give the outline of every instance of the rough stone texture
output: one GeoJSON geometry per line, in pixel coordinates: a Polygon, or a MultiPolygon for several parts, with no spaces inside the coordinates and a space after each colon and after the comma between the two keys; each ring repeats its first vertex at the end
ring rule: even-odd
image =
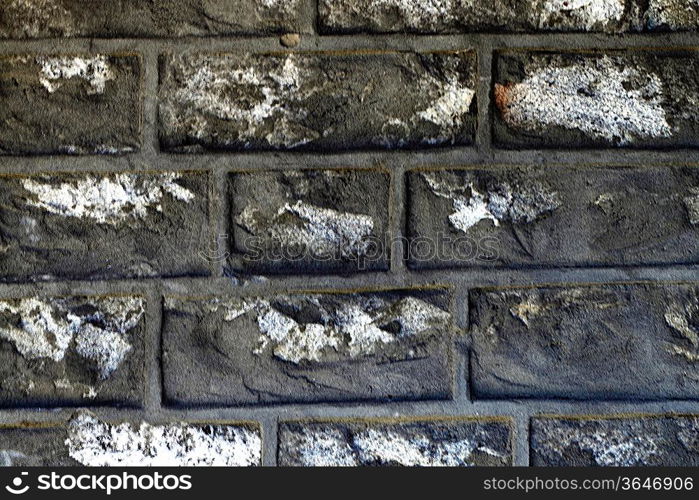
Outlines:
{"type": "Polygon", "coordinates": [[[448,33],[490,31],[514,32],[533,31],[564,31],[619,32],[638,28],[640,23],[639,5],[633,0],[497,0],[489,2],[479,2],[475,0],[320,0],[319,11],[321,29],[331,33],[376,32],[384,33],[405,31],[419,33],[448,33]]]}
{"type": "Polygon", "coordinates": [[[699,418],[692,416],[649,416],[633,418],[534,418],[531,422],[531,466],[699,466],[699,418]]]}
{"type": "Polygon", "coordinates": [[[5,427],[0,429],[0,466],[110,466],[114,467],[139,466],[177,467],[182,466],[252,466],[261,464],[262,441],[259,427],[248,424],[223,425],[172,423],[155,425],[143,422],[139,424],[123,423],[113,424],[102,421],[90,412],[84,411],[75,415],[65,427],[61,425],[40,428],[5,427]]]}
{"type": "Polygon", "coordinates": [[[147,173],[79,174],[50,174],[26,177],[10,176],[0,177],[0,279],[6,281],[65,279],[87,279],[189,275],[207,275],[210,269],[203,253],[208,245],[209,210],[208,191],[208,175],[190,172],[151,172],[147,173]]]}
{"type": "Polygon", "coordinates": [[[0,56],[0,154],[115,154],[132,152],[139,149],[141,142],[141,73],[139,57],[134,55],[109,55],[91,54],[63,56],[42,55],[30,56],[0,56]]]}
{"type": "Polygon", "coordinates": [[[117,404],[137,405],[141,402],[144,384],[144,300],[130,295],[109,297],[27,298],[0,300],[0,406],[53,406],[117,404]]]}
{"type": "Polygon", "coordinates": [[[478,420],[439,420],[382,422],[343,421],[331,422],[292,422],[280,424],[279,430],[278,461],[280,466],[498,466],[512,465],[511,422],[482,419],[478,420]]]}
{"type": "Polygon", "coordinates": [[[645,16],[648,29],[655,30],[697,30],[699,27],[699,3],[695,0],[650,0],[645,16]]]}
{"type": "Polygon", "coordinates": [[[645,399],[698,398],[699,392],[695,384],[699,370],[699,286],[692,284],[640,284],[612,284],[595,286],[492,289],[473,290],[470,295],[470,325],[473,342],[471,356],[471,385],[476,398],[508,398],[645,399]]]}
{"type": "Polygon", "coordinates": [[[166,298],[163,328],[163,382],[166,402],[177,405],[229,405],[288,402],[341,401],[405,399],[443,399],[452,396],[452,354],[453,328],[446,291],[414,291],[372,293],[283,295],[266,298],[218,298],[206,299],[166,298]]]}
{"type": "Polygon", "coordinates": [[[261,34],[304,30],[308,29],[303,19],[302,9],[310,5],[304,0],[207,0],[203,1],[185,0],[127,0],[105,1],[83,0],[0,0],[0,38],[104,37],[108,38],[131,37],[152,37],[202,35],[261,34]]]}
{"type": "Polygon", "coordinates": [[[494,101],[498,110],[495,114],[494,139],[500,147],[561,147],[565,148],[610,146],[619,147],[693,147],[698,145],[699,117],[697,110],[699,99],[699,63],[695,52],[675,52],[632,51],[603,53],[554,54],[543,52],[502,52],[496,59],[494,101]]]}
{"type": "Polygon", "coordinates": [[[304,170],[296,171],[253,173],[236,173],[230,177],[230,190],[232,213],[230,223],[234,252],[231,264],[236,271],[267,273],[348,272],[357,271],[387,270],[390,262],[386,241],[390,185],[389,175],[385,172],[362,170],[304,170]]]}
{"type": "Polygon", "coordinates": [[[699,262],[699,169],[692,167],[558,167],[549,165],[542,167],[510,167],[504,168],[414,171],[408,174],[408,234],[411,241],[410,266],[417,269],[447,267],[492,266],[522,266],[643,265],[699,262]],[[435,242],[430,253],[420,247],[419,241],[439,242],[440,238],[445,242],[440,253],[435,242]]]}
{"type": "Polygon", "coordinates": [[[161,59],[160,112],[160,143],[168,151],[297,149],[340,150],[370,148],[396,148],[441,145],[467,145],[472,143],[475,129],[475,54],[470,52],[438,53],[292,53],[269,55],[204,54],[165,56],[161,59]]]}

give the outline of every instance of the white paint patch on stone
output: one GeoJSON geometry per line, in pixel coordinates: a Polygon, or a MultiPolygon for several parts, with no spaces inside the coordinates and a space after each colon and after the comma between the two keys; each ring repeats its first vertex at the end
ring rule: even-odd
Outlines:
{"type": "Polygon", "coordinates": [[[57,91],[62,85],[64,79],[79,78],[88,82],[90,86],[87,94],[100,94],[104,93],[107,82],[115,79],[115,75],[112,70],[107,57],[102,55],[91,57],[68,57],[40,56],[35,60],[41,67],[40,83],[51,93],[57,91]]]}
{"type": "Polygon", "coordinates": [[[672,133],[663,105],[663,83],[655,73],[643,71],[607,57],[594,59],[588,58],[567,66],[530,67],[526,72],[528,76],[521,82],[506,86],[496,84],[496,95],[503,119],[511,126],[539,132],[547,127],[556,126],[580,131],[589,136],[624,145],[631,143],[638,139],[670,137],[672,133]],[[630,81],[644,81],[640,88],[626,89],[623,84],[630,81]]]}
{"type": "Polygon", "coordinates": [[[27,359],[49,359],[56,362],[61,362],[73,344],[77,353],[95,364],[101,378],[106,379],[118,368],[132,347],[124,336],[130,330],[137,325],[144,313],[143,299],[136,297],[105,297],[94,302],[95,312],[80,315],[73,313],[62,299],[42,299],[32,298],[0,301],[0,314],[9,316],[0,329],[0,339],[11,342],[20,354],[27,359]],[[16,317],[16,325],[9,321],[12,316],[16,317]]]}
{"type": "Polygon", "coordinates": [[[465,439],[455,439],[447,441],[433,441],[426,435],[418,432],[406,434],[388,430],[369,428],[354,435],[349,442],[343,433],[337,429],[306,429],[301,433],[295,433],[288,444],[298,454],[302,466],[357,466],[369,464],[385,464],[409,466],[467,466],[474,465],[473,454],[478,452],[504,458],[503,454],[473,440],[465,439]]]}
{"type": "Polygon", "coordinates": [[[561,15],[569,16],[574,22],[575,26],[589,30],[620,21],[625,13],[625,0],[544,0],[542,5],[538,6],[534,11],[540,13],[539,26],[543,28],[551,24],[556,25],[561,15]]]}
{"type": "Polygon", "coordinates": [[[545,443],[545,447],[539,446],[540,451],[558,456],[560,458],[564,456],[568,447],[576,446],[582,451],[591,453],[597,465],[602,466],[637,466],[646,464],[649,459],[658,454],[660,450],[656,442],[656,436],[648,434],[641,429],[636,432],[625,432],[615,429],[600,429],[589,433],[585,429],[551,426],[541,430],[543,434],[539,441],[545,443]]]}
{"type": "MultiPolygon", "coordinates": [[[[288,103],[302,100],[315,92],[315,88],[304,88],[304,71],[295,55],[277,59],[267,58],[268,64],[260,65],[246,59],[235,65],[226,58],[205,58],[198,62],[195,69],[185,75],[184,85],[175,91],[173,97],[178,103],[192,106],[172,121],[184,124],[195,137],[207,136],[208,121],[201,113],[209,114],[216,118],[236,123],[236,130],[240,130],[238,139],[244,142],[259,139],[261,129],[270,130],[264,137],[270,146],[290,148],[302,145],[318,137],[316,132],[302,127],[299,123],[308,112],[288,103]]],[[[162,110],[169,112],[167,104],[162,110]]]]}
{"type": "MultiPolygon", "coordinates": [[[[440,26],[451,24],[457,20],[455,9],[460,3],[454,0],[372,0],[359,3],[359,6],[362,10],[361,15],[370,18],[380,18],[388,12],[392,13],[401,20],[401,22],[406,28],[419,30],[434,29],[440,26]]],[[[329,0],[324,3],[329,12],[329,18],[342,18],[348,9],[352,8],[350,3],[345,0],[329,0]]]]}
{"type": "Polygon", "coordinates": [[[236,223],[252,234],[264,236],[285,247],[307,249],[310,256],[351,257],[364,255],[368,252],[371,243],[369,239],[374,228],[374,219],[367,215],[341,212],[331,209],[318,207],[298,200],[295,204],[286,204],[270,219],[263,217],[255,207],[247,206],[236,219],[236,223]]]}
{"type": "MultiPolygon", "coordinates": [[[[242,301],[228,301],[225,306],[224,320],[233,321],[248,313],[253,313],[261,333],[254,354],[261,355],[271,349],[274,356],[285,361],[297,364],[303,361],[322,362],[332,353],[353,358],[367,356],[377,353],[380,347],[407,338],[417,338],[431,331],[448,329],[451,317],[449,313],[431,304],[413,297],[405,297],[391,303],[375,296],[364,299],[347,300],[331,309],[324,307],[314,296],[302,296],[300,300],[310,302],[319,308],[322,316],[320,323],[302,323],[276,309],[269,301],[262,299],[246,299],[242,301]],[[398,325],[398,332],[386,330],[387,325],[398,325]]],[[[214,304],[214,311],[222,304],[214,304]]]]}
{"type": "Polygon", "coordinates": [[[477,190],[472,182],[464,183],[451,179],[454,183],[440,179],[437,175],[429,173],[422,174],[432,193],[439,197],[451,200],[454,212],[449,215],[449,222],[455,228],[465,233],[482,221],[489,220],[497,227],[502,222],[512,222],[516,224],[529,223],[544,215],[557,209],[560,205],[557,193],[548,190],[543,186],[537,183],[532,183],[524,188],[514,189],[506,183],[496,186],[487,193],[482,193],[477,190]]]}
{"type": "Polygon", "coordinates": [[[250,466],[261,465],[261,438],[259,432],[242,426],[205,425],[197,426],[180,423],[164,425],[152,425],[142,422],[137,429],[126,423],[112,425],[102,422],[89,412],[83,412],[72,419],[68,428],[68,437],[65,443],[68,447],[69,455],[84,466],[250,466]]]}
{"type": "Polygon", "coordinates": [[[175,182],[180,176],[176,173],[166,173],[148,176],[135,174],[122,173],[110,176],[96,177],[91,175],[72,181],[58,183],[27,178],[22,181],[23,187],[37,198],[28,200],[29,205],[41,208],[51,213],[67,217],[87,218],[103,224],[115,225],[131,219],[146,219],[149,208],[162,212],[161,200],[168,194],[174,200],[190,203],[196,195],[175,182]]]}
{"type": "Polygon", "coordinates": [[[686,197],[683,200],[688,213],[690,223],[694,225],[699,224],[699,188],[690,188],[689,190],[690,194],[686,197]]]}
{"type": "Polygon", "coordinates": [[[695,29],[699,24],[699,0],[650,0],[645,16],[649,28],[665,27],[672,30],[689,29],[695,29]]]}

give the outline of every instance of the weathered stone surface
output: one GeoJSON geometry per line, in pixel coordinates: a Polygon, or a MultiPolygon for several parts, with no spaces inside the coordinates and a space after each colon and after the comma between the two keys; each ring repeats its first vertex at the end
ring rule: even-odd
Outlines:
{"type": "Polygon", "coordinates": [[[406,31],[420,33],[449,33],[483,31],[519,32],[526,31],[569,31],[614,32],[636,29],[640,23],[639,5],[633,0],[498,0],[487,2],[470,0],[320,0],[319,7],[321,29],[328,32],[395,32],[406,31]]]}
{"type": "Polygon", "coordinates": [[[546,167],[531,167],[413,171],[408,176],[408,205],[409,265],[417,269],[446,267],[493,266],[518,266],[643,265],[699,262],[699,169],[692,167],[546,167]]]}
{"type": "Polygon", "coordinates": [[[412,290],[374,293],[281,295],[267,298],[216,298],[208,299],[166,298],[163,331],[163,384],[167,403],[179,405],[230,405],[263,403],[405,399],[443,399],[452,396],[452,319],[448,309],[448,294],[442,290],[418,291],[412,290]]]}
{"type": "Polygon", "coordinates": [[[472,143],[475,129],[475,56],[472,52],[434,53],[296,53],[269,55],[204,54],[165,56],[161,59],[160,112],[160,136],[162,146],[169,151],[297,149],[341,150],[367,148],[393,148],[438,145],[467,145],[472,143]]]}
{"type": "Polygon", "coordinates": [[[655,30],[697,30],[699,27],[699,4],[694,0],[650,0],[645,16],[648,29],[655,30]]]}
{"type": "Polygon", "coordinates": [[[645,51],[627,52],[554,54],[542,52],[503,52],[496,59],[494,99],[498,111],[494,121],[494,137],[497,145],[509,147],[562,147],[566,148],[606,146],[629,147],[693,147],[698,145],[699,121],[699,59],[694,51],[661,52],[645,51]]]}
{"type": "Polygon", "coordinates": [[[698,398],[699,394],[695,381],[699,374],[699,286],[692,284],[642,284],[638,283],[567,287],[519,288],[473,290],[470,295],[470,322],[473,341],[471,357],[471,385],[476,398],[510,398],[514,397],[596,399],[657,399],[698,398]]]}
{"type": "Polygon", "coordinates": [[[5,281],[40,280],[61,278],[86,279],[188,275],[193,274],[204,275],[209,273],[209,264],[202,253],[208,247],[208,176],[202,173],[184,172],[151,172],[146,173],[80,174],[49,174],[25,177],[11,176],[0,177],[0,279],[5,281]]]}
{"type": "Polygon", "coordinates": [[[303,20],[302,9],[309,6],[305,0],[152,0],[146,1],[136,0],[99,1],[87,0],[0,0],[0,38],[96,37],[148,37],[202,35],[258,34],[305,30],[309,28],[303,20]]]}
{"type": "Polygon", "coordinates": [[[512,465],[511,426],[509,421],[483,418],[470,420],[424,420],[387,422],[357,421],[291,422],[280,424],[279,431],[278,462],[280,466],[504,466],[512,465]]]}
{"type": "Polygon", "coordinates": [[[70,56],[39,55],[35,56],[0,56],[0,154],[111,154],[132,152],[140,148],[141,114],[141,72],[139,56],[90,54],[70,56]]]}
{"type": "Polygon", "coordinates": [[[248,424],[222,425],[172,423],[155,425],[144,422],[137,424],[125,423],[113,424],[102,421],[90,412],[83,411],[75,415],[65,428],[61,426],[38,428],[7,427],[0,430],[0,465],[13,466],[29,466],[33,465],[52,466],[76,465],[93,466],[254,466],[261,464],[261,434],[259,426],[248,424]]]}
{"type": "Polygon", "coordinates": [[[538,466],[699,466],[699,418],[692,416],[649,416],[634,418],[552,418],[534,418],[531,422],[531,465],[538,466]]]}
{"type": "Polygon", "coordinates": [[[235,173],[230,178],[232,215],[230,223],[234,252],[231,264],[235,270],[265,273],[346,272],[373,270],[387,270],[390,261],[386,241],[390,185],[390,177],[386,172],[363,170],[305,170],[256,173],[235,173]]]}
{"type": "Polygon", "coordinates": [[[136,405],[141,403],[144,383],[144,338],[144,300],[134,296],[115,296],[111,297],[26,298],[0,300],[0,406],[44,406],[112,404],[136,405]]]}

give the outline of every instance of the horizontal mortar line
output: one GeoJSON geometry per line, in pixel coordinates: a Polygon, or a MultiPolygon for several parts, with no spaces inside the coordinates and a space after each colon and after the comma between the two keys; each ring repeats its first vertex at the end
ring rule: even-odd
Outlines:
{"type": "Polygon", "coordinates": [[[579,165],[603,167],[633,165],[644,167],[675,165],[699,164],[699,149],[682,149],[667,151],[602,149],[569,151],[553,150],[526,150],[514,151],[499,149],[488,151],[471,148],[448,148],[435,150],[354,151],[330,153],[294,152],[274,152],[179,154],[157,153],[107,157],[103,156],[0,156],[0,172],[7,174],[24,174],[54,172],[103,172],[165,170],[216,170],[233,171],[238,169],[267,170],[314,168],[339,168],[404,167],[408,169],[424,167],[445,167],[474,166],[579,165]]]}
{"type": "Polygon", "coordinates": [[[165,295],[205,296],[219,294],[238,296],[257,294],[315,290],[362,291],[444,285],[458,287],[473,287],[545,285],[553,283],[568,284],[649,281],[673,283],[678,281],[699,282],[699,265],[687,266],[638,267],[620,268],[545,268],[515,269],[509,268],[448,270],[398,273],[380,272],[362,273],[346,276],[328,274],[320,275],[275,275],[237,285],[231,278],[205,277],[147,278],[87,281],[70,281],[66,280],[0,284],[0,297],[12,297],[21,294],[46,295],[132,293],[147,293],[150,287],[159,283],[165,295]]]}
{"type": "Polygon", "coordinates": [[[240,50],[252,52],[322,50],[413,50],[474,49],[484,43],[489,43],[494,49],[509,48],[534,48],[547,47],[557,50],[574,49],[610,49],[648,47],[699,47],[699,32],[654,33],[650,32],[621,34],[540,32],[536,33],[463,33],[439,35],[413,34],[301,35],[301,43],[294,50],[282,47],[279,36],[225,36],[203,37],[135,38],[68,38],[25,40],[1,40],[0,53],[12,53],[43,52],[67,53],[71,52],[138,51],[145,47],[164,52],[200,51],[209,52],[240,50]]]}
{"type": "Polygon", "coordinates": [[[670,400],[662,401],[598,401],[530,400],[516,401],[503,399],[495,401],[433,401],[391,402],[379,401],[371,403],[361,402],[341,404],[317,403],[301,404],[295,403],[261,406],[206,408],[175,408],[163,407],[151,410],[103,407],[65,408],[50,409],[36,408],[6,409],[0,410],[0,421],[4,424],[19,424],[35,422],[45,422],[62,423],[81,410],[91,411],[101,418],[107,420],[192,421],[260,421],[276,418],[282,421],[313,419],[413,418],[418,419],[434,417],[484,417],[534,418],[540,416],[551,416],[572,417],[578,416],[625,417],[674,414],[681,415],[699,415],[699,401],[670,400]]]}

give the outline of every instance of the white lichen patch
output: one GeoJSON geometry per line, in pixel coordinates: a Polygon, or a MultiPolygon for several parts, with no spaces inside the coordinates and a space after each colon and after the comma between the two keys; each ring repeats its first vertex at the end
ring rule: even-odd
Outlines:
{"type": "MultiPolygon", "coordinates": [[[[143,299],[136,297],[108,297],[85,301],[85,312],[79,312],[70,301],[62,299],[44,299],[32,298],[0,301],[0,339],[10,342],[25,359],[32,360],[45,359],[60,362],[64,360],[67,352],[71,349],[95,366],[100,379],[106,379],[118,368],[132,348],[127,333],[137,325],[144,313],[143,299]]],[[[62,379],[57,379],[56,383],[60,386],[62,379]]]]}
{"type": "MultiPolygon", "coordinates": [[[[36,37],[47,34],[55,30],[59,32],[64,36],[70,36],[73,30],[73,21],[72,14],[63,7],[62,2],[55,0],[6,0],[1,6],[5,12],[5,19],[11,19],[14,24],[11,29],[6,28],[13,36],[36,37]]],[[[4,30],[0,29],[0,33],[4,30]]]]}
{"type": "Polygon", "coordinates": [[[451,200],[454,212],[448,218],[451,225],[458,230],[467,233],[473,227],[482,221],[491,221],[494,226],[499,226],[501,222],[510,222],[516,224],[529,224],[544,215],[557,209],[561,204],[557,193],[549,190],[537,183],[531,183],[525,186],[514,189],[507,183],[502,183],[494,186],[485,193],[479,192],[474,186],[474,182],[455,180],[445,180],[434,174],[424,172],[422,175],[432,193],[439,197],[451,200]]]}
{"type": "Polygon", "coordinates": [[[521,82],[507,85],[496,84],[496,102],[506,123],[512,127],[541,132],[553,126],[579,131],[588,136],[623,145],[629,144],[639,139],[671,137],[672,133],[663,105],[663,83],[659,76],[650,71],[634,67],[626,61],[606,57],[586,58],[569,65],[542,65],[538,63],[529,64],[525,71],[526,76],[521,82]]]}
{"type": "Polygon", "coordinates": [[[70,421],[66,443],[70,456],[84,466],[258,466],[261,461],[261,439],[259,431],[242,426],[226,425],[211,425],[197,426],[180,423],[164,425],[151,425],[143,422],[136,428],[126,422],[115,426],[102,422],[87,411],[79,414],[70,421]]]}
{"type": "Polygon", "coordinates": [[[58,182],[36,178],[27,178],[22,181],[22,186],[35,197],[27,200],[28,204],[64,217],[87,218],[103,224],[115,225],[129,220],[146,218],[150,209],[162,212],[162,199],[168,194],[173,200],[189,203],[194,199],[195,194],[175,182],[180,176],[176,173],[168,173],[149,175],[123,173],[99,177],[90,175],[70,181],[58,182]]]}
{"type": "Polygon", "coordinates": [[[382,347],[404,340],[417,340],[449,331],[451,317],[449,313],[422,300],[412,297],[406,297],[392,301],[387,301],[377,296],[353,299],[347,298],[338,303],[330,302],[326,304],[317,297],[311,295],[276,299],[293,307],[303,304],[315,307],[321,319],[316,322],[308,322],[296,319],[266,299],[244,299],[215,304],[212,310],[217,310],[222,304],[225,308],[224,319],[233,321],[248,314],[252,314],[260,331],[259,344],[253,353],[261,355],[271,350],[274,356],[285,361],[297,364],[303,361],[320,362],[337,357],[357,358],[377,354],[382,347]]]}
{"type": "Polygon", "coordinates": [[[432,439],[426,434],[419,432],[398,432],[387,429],[368,428],[348,437],[338,429],[330,428],[305,429],[292,435],[287,445],[297,455],[301,466],[351,466],[374,465],[431,466],[475,466],[474,453],[482,453],[505,460],[507,454],[494,450],[476,439],[462,439],[454,438],[439,440],[432,439]]]}
{"type": "Polygon", "coordinates": [[[73,78],[78,78],[86,81],[89,85],[88,94],[100,94],[104,93],[107,82],[115,79],[115,75],[106,56],[100,55],[94,57],[48,56],[38,56],[35,61],[41,66],[41,75],[39,79],[42,85],[51,93],[55,92],[63,85],[64,81],[73,78]]]}
{"type": "Polygon", "coordinates": [[[690,194],[683,199],[688,214],[689,220],[691,224],[695,225],[699,224],[699,188],[690,188],[689,190],[690,194]]]}
{"type": "Polygon", "coordinates": [[[375,224],[373,218],[368,215],[342,212],[332,209],[319,207],[300,201],[292,204],[288,203],[283,206],[271,217],[265,217],[253,206],[247,206],[236,219],[236,223],[254,236],[263,237],[282,247],[306,250],[309,256],[328,257],[354,257],[364,255],[370,250],[370,240],[375,224]]]}
{"type": "Polygon", "coordinates": [[[600,466],[638,466],[647,465],[649,460],[660,453],[660,449],[657,443],[662,438],[646,431],[639,424],[629,423],[629,430],[623,430],[615,429],[608,426],[592,429],[574,426],[575,424],[558,426],[550,425],[539,429],[536,436],[538,452],[543,454],[554,460],[560,459],[569,454],[572,447],[577,449],[581,452],[591,454],[595,463],[600,466]]]}
{"type": "MultiPolygon", "coordinates": [[[[323,0],[322,5],[323,9],[327,14],[330,21],[342,23],[343,18],[349,13],[371,19],[380,18],[390,12],[396,18],[400,19],[400,24],[408,29],[423,30],[433,30],[452,23],[458,20],[457,8],[463,3],[455,0],[375,0],[356,2],[349,2],[345,0],[323,0]]],[[[471,4],[471,0],[466,0],[466,4],[471,4]]]]}
{"type": "Polygon", "coordinates": [[[264,58],[264,64],[245,58],[235,62],[226,58],[203,58],[195,64],[187,65],[183,70],[183,84],[171,94],[172,103],[165,102],[161,111],[169,117],[169,122],[176,123],[194,137],[204,137],[209,134],[210,118],[234,123],[240,141],[248,145],[250,141],[264,139],[270,146],[290,148],[302,145],[319,137],[318,133],[299,125],[309,111],[297,104],[317,92],[317,87],[306,84],[307,74],[298,56],[290,55],[283,58],[264,58]]]}
{"type": "Polygon", "coordinates": [[[556,25],[562,22],[562,17],[578,28],[589,30],[606,26],[620,21],[624,15],[625,9],[625,0],[544,0],[539,2],[534,10],[539,16],[539,26],[543,28],[556,25]]]}
{"type": "MultiPolygon", "coordinates": [[[[425,110],[417,113],[417,117],[421,119],[435,124],[441,128],[443,134],[447,136],[456,129],[462,126],[471,106],[475,93],[473,89],[461,83],[454,76],[450,80],[445,83],[440,84],[439,95],[432,105],[425,110]]],[[[426,78],[434,78],[430,76],[426,78]]]]}
{"type": "Polygon", "coordinates": [[[695,302],[682,306],[678,304],[673,304],[668,307],[664,316],[666,322],[680,338],[689,343],[690,347],[688,348],[682,345],[670,342],[666,346],[666,350],[671,354],[684,357],[687,361],[694,362],[699,361],[699,304],[695,302]]]}

